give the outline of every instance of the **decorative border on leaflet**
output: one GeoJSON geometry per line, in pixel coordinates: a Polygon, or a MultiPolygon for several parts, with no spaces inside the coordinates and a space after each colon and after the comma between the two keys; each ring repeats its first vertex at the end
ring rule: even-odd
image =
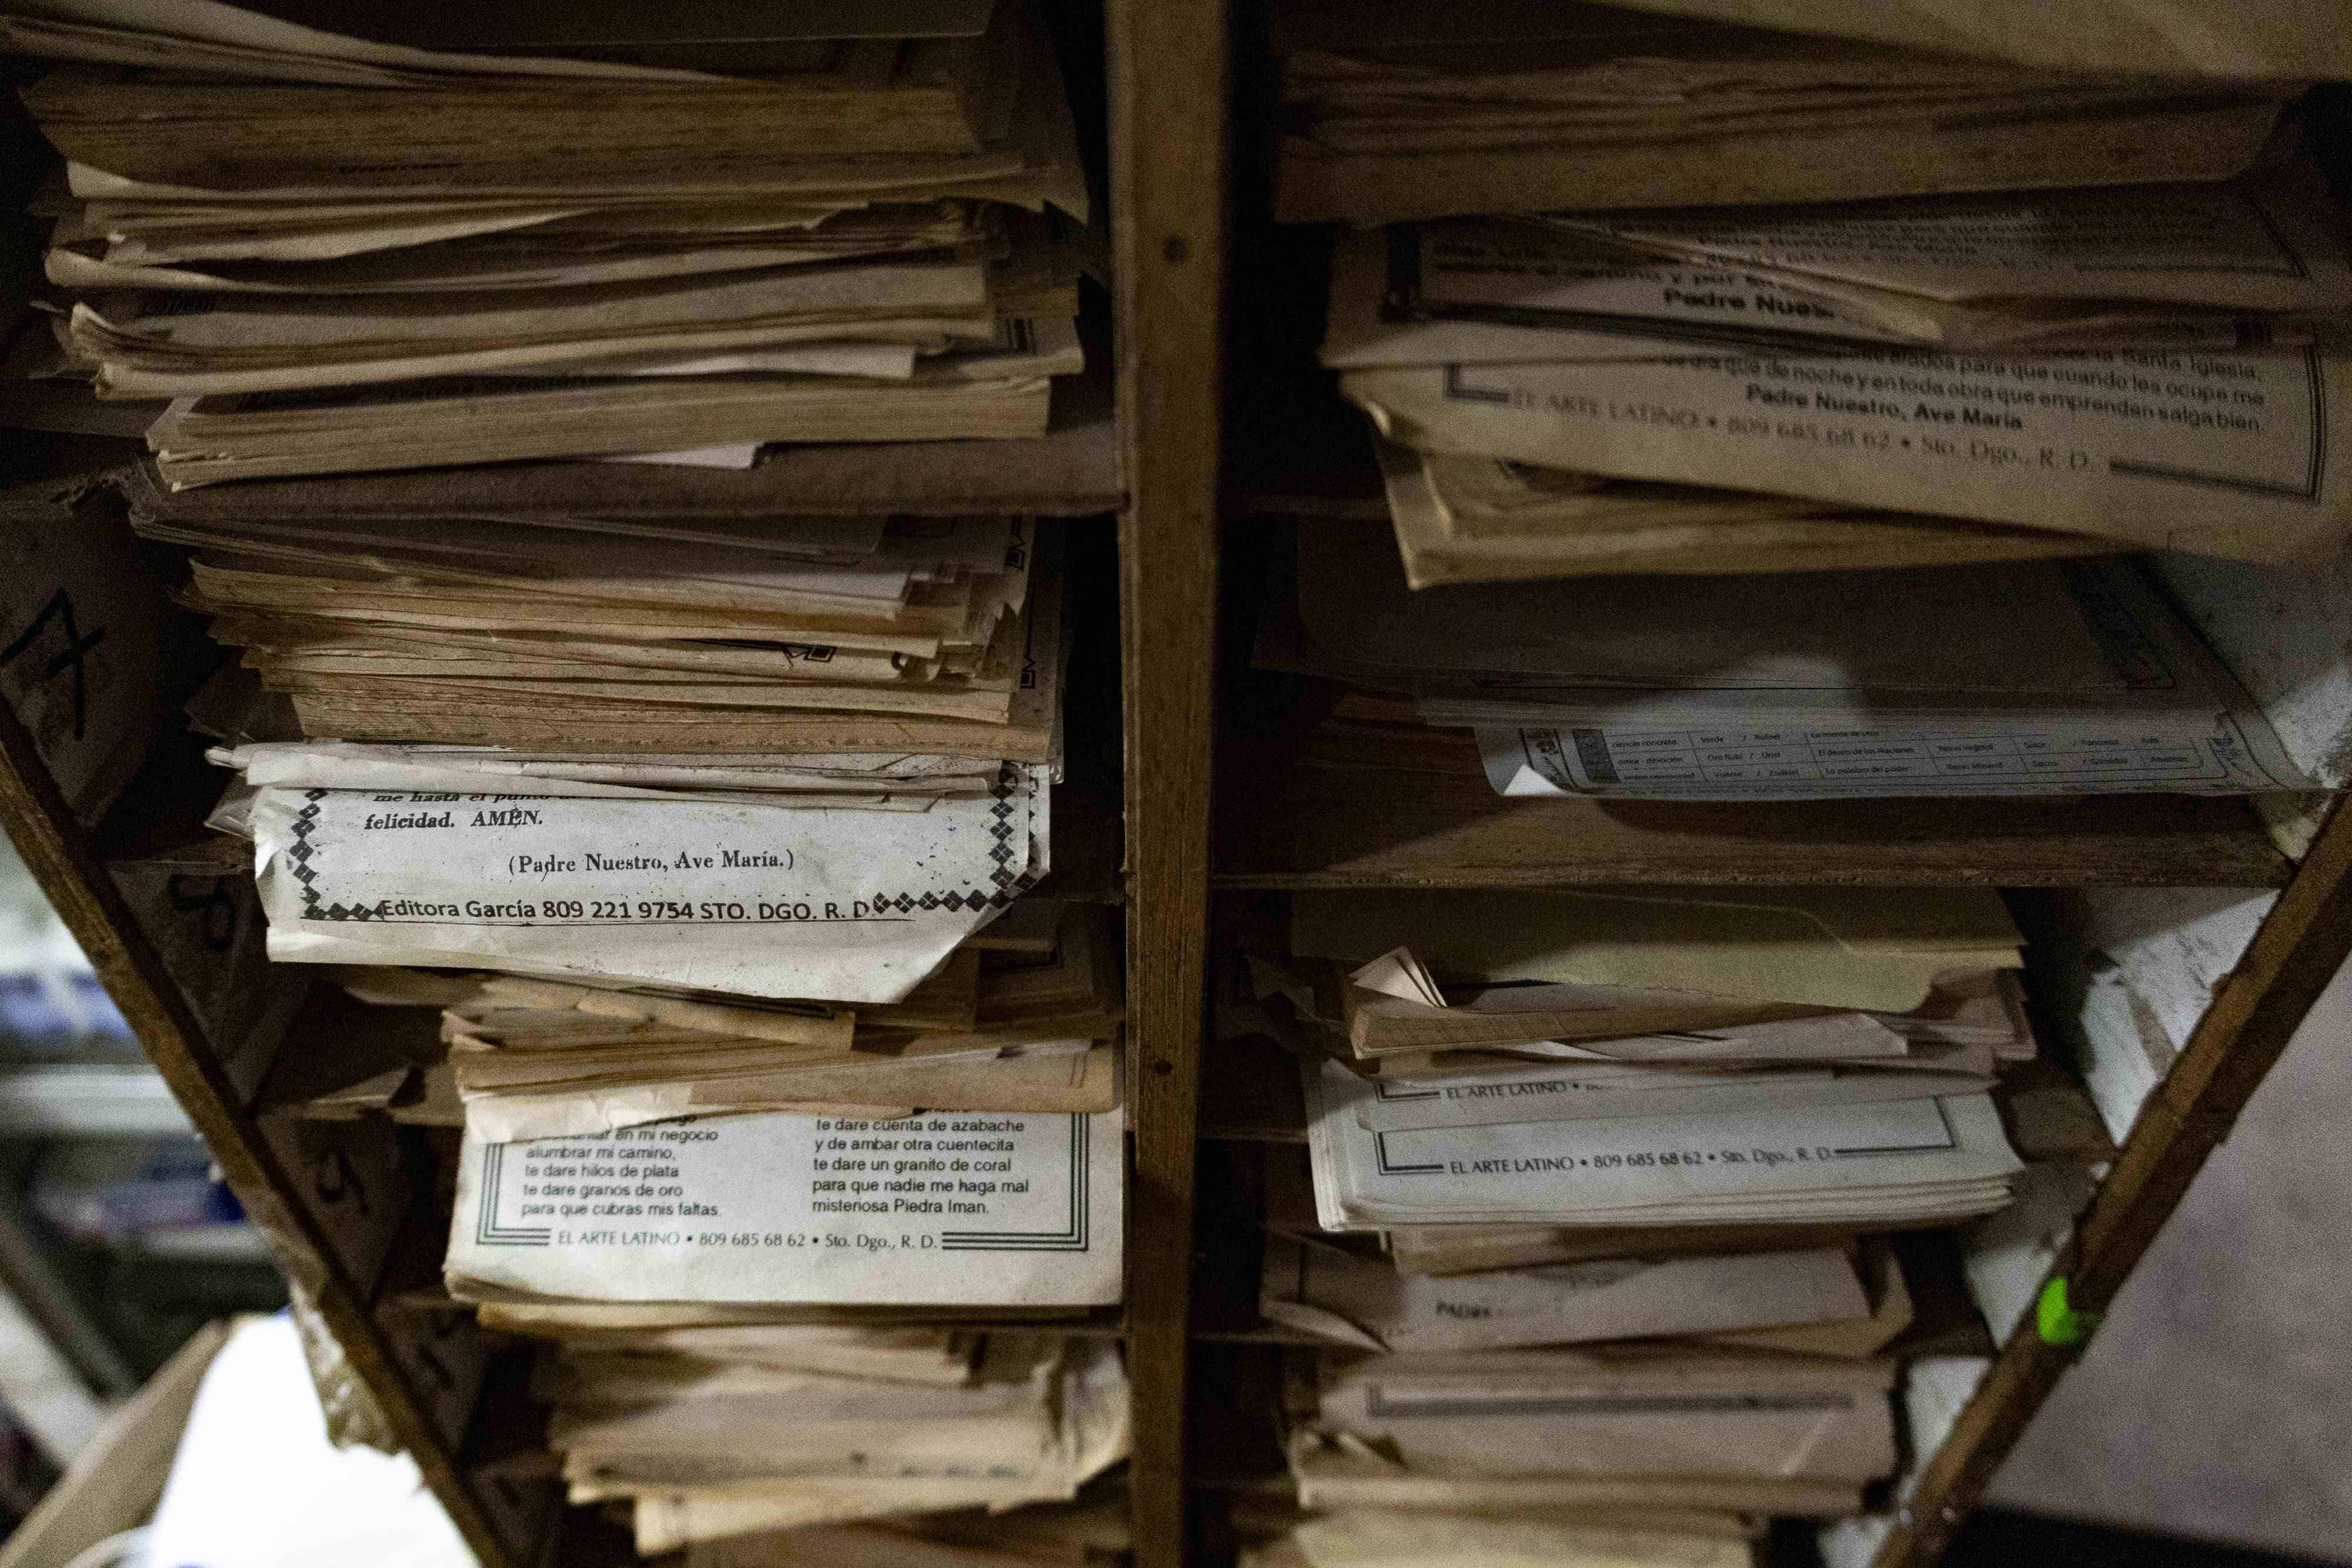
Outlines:
{"type": "Polygon", "coordinates": [[[320,802],[330,791],[315,789],[304,791],[304,798],[309,803],[294,817],[290,831],[293,841],[285,857],[294,864],[290,874],[299,883],[303,919],[324,921],[367,921],[378,918],[373,911],[362,905],[346,905],[341,903],[322,904],[315,885],[321,871],[317,862],[322,852],[320,846],[310,841],[321,814],[320,802]]]}
{"type": "Polygon", "coordinates": [[[476,1239],[478,1245],[543,1247],[551,1245],[551,1229],[541,1227],[507,1227],[499,1225],[497,1216],[507,1144],[494,1143],[482,1145],[482,1186],[476,1239]]]}
{"type": "Polygon", "coordinates": [[[1026,869],[1029,851],[1024,833],[1017,835],[1013,822],[1016,768],[1006,764],[992,789],[989,858],[996,863],[990,874],[996,886],[992,891],[974,888],[940,894],[936,892],[878,894],[869,902],[876,910],[892,910],[901,915],[943,909],[952,912],[1007,907],[1037,881],[1026,869]]]}
{"type": "Polygon", "coordinates": [[[1071,1114],[1069,1179],[1069,1220],[1059,1230],[1030,1232],[947,1231],[940,1234],[940,1246],[944,1250],[1085,1252],[1091,1249],[1090,1150],[1093,1117],[1083,1113],[1071,1114]]]}

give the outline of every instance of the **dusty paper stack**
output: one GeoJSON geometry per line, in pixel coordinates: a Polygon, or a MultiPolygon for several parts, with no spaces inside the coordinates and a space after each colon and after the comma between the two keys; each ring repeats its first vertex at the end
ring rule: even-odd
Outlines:
{"type": "Polygon", "coordinates": [[[1660,1511],[1691,1512],[1704,1539],[1742,1540],[1734,1515],[1847,1512],[1894,1462],[1890,1343],[1913,1323],[1913,1297],[1880,1232],[1958,1221],[2002,1207],[2021,1166],[1990,1094],[2003,1068],[2036,1057],[2017,976],[2020,937],[1996,894],[1976,891],[1622,888],[1601,892],[1302,892],[1293,895],[1287,955],[1248,961],[1257,998],[1302,1055],[1312,1207],[1272,1203],[1258,1307],[1267,1320],[1327,1343],[1292,1401],[1289,1460],[1307,1508],[1554,1510],[1576,1516],[1555,1529],[1667,1528],[1660,1511]]]}
{"type": "Polygon", "coordinates": [[[1536,1513],[1435,1515],[1378,1508],[1349,1508],[1306,1520],[1280,1539],[1243,1552],[1241,1568],[1496,1568],[1499,1564],[1542,1563],[1551,1568],[1753,1568],[1758,1554],[1750,1531],[1734,1521],[1653,1511],[1616,1521],[1548,1518],[1536,1513]]]}
{"type": "Polygon", "coordinates": [[[1028,897],[997,925],[971,936],[900,1002],[857,1007],[663,990],[615,980],[556,980],[513,974],[353,967],[340,977],[352,997],[384,1008],[436,1008],[429,1040],[404,1019],[384,1059],[415,1063],[425,1077],[384,1085],[395,1098],[456,1107],[464,1124],[489,1143],[565,1135],[681,1117],[772,1111],[824,1111],[877,1121],[912,1116],[917,1107],[964,1112],[1109,1113],[1119,1105],[1118,943],[1100,909],[1028,897]]]}
{"type": "Polygon", "coordinates": [[[1897,1456],[1891,1402],[1896,1367],[1886,1359],[1723,1352],[1667,1344],[1388,1356],[1344,1361],[1326,1356],[1308,1399],[1314,1414],[1294,1432],[1289,1453],[1303,1507],[1316,1509],[1392,1508],[1428,1512],[1561,1513],[1586,1524],[1642,1524],[1702,1539],[1729,1534],[1741,1516],[1835,1516],[1857,1510],[1864,1488],[1893,1472],[1897,1456]],[[1709,1528],[1675,1530],[1672,1521],[1691,1515],[1709,1528]]]}
{"type": "Polygon", "coordinates": [[[2352,282],[2343,215],[2314,167],[2289,163],[2225,185],[2171,184],[1835,204],[1447,221],[1350,234],[1338,241],[1324,360],[1378,428],[1390,510],[1412,583],[1653,571],[1751,571],[1911,565],[2160,548],[2269,561],[2326,559],[2352,529],[2352,497],[2319,437],[2352,385],[2343,351],[2352,282]]]}
{"type": "Polygon", "coordinates": [[[539,1354],[532,1391],[553,1406],[549,1433],[574,1501],[630,1504],[638,1550],[648,1556],[685,1549],[688,1563],[709,1567],[865,1561],[925,1563],[924,1544],[944,1534],[974,1551],[1017,1550],[1024,1541],[1058,1542],[1075,1568],[1089,1541],[1118,1542],[1118,1523],[1110,1510],[1049,1507],[992,1530],[964,1510],[1070,1504],[1081,1484],[1123,1456],[1128,1437],[1127,1384],[1112,1341],[1018,1332],[981,1334],[940,1329],[751,1325],[607,1332],[550,1343],[539,1354]]]}
{"type": "Polygon", "coordinates": [[[373,967],[354,989],[373,1000],[435,1008],[473,1129],[488,1142],[590,1132],[679,1115],[821,1106],[877,1117],[933,1109],[1089,1114],[1116,1109],[1119,993],[1117,934],[1091,906],[1021,901],[1050,866],[1051,784],[1060,767],[1061,581],[1058,552],[1021,518],[777,523],[777,542],[874,547],[848,563],[538,526],[359,529],[415,540],[419,570],[312,530],[161,531],[199,547],[191,597],[311,731],[361,738],[255,741],[215,751],[239,776],[215,822],[251,838],[274,957],[373,967]],[[393,589],[445,591],[455,601],[412,614],[371,591],[370,568],[393,589]],[[543,540],[552,544],[537,586],[522,572],[543,540]]]}
{"type": "MultiPolygon", "coordinates": [[[[761,442],[910,441],[1043,434],[1054,379],[1084,369],[1074,322],[1082,246],[1050,211],[1083,222],[1087,209],[1072,122],[1054,57],[1014,0],[949,7],[826,6],[746,29],[724,6],[673,6],[660,17],[449,26],[412,8],[369,19],[369,38],[318,30],[227,4],[158,7],[130,0],[25,0],[0,18],[0,45],[64,62],[24,90],[26,105],[68,162],[65,182],[36,204],[54,220],[46,270],[63,300],[56,345],[104,398],[171,401],[146,434],[169,485],[594,455],[698,454],[700,462],[746,466],[761,442]]],[[[22,372],[58,375],[32,342],[22,372]]]]}
{"type": "MultiPolygon", "coordinates": [[[[247,518],[156,532],[194,550],[188,598],[274,691],[227,718],[216,759],[239,776],[215,822],[249,837],[274,958],[330,965],[383,1023],[330,1034],[355,1055],[362,1034],[422,1031],[422,1045],[388,1051],[431,1118],[460,1121],[446,1286],[498,1327],[548,1335],[1082,1318],[1120,1299],[1124,1174],[1117,928],[1094,906],[1024,898],[1049,869],[1065,659],[1059,540],[1022,518],[424,523],[247,518]],[[264,738],[279,706],[310,737],[264,738]]],[[[560,1399],[570,1479],[581,1501],[632,1500],[647,1550],[896,1512],[1063,1499],[1124,1453],[1125,1389],[1115,1350],[1039,1331],[936,1395],[907,1395],[887,1373],[803,1388],[796,1362],[708,1377],[684,1343],[600,1343],[652,1358],[560,1399]],[[967,1408],[997,1462],[921,1444],[936,1423],[967,1408]],[[840,1420],[820,1441],[810,1412],[824,1394],[840,1420]],[[789,1452],[769,1435],[782,1419],[809,1429],[789,1452]],[[1001,1445],[1016,1427],[1032,1445],[1016,1463],[1001,1445]],[[872,1458],[892,1433],[906,1434],[898,1459],[872,1458]]]]}
{"type": "MultiPolygon", "coordinates": [[[[1277,220],[1383,223],[1465,214],[1835,198],[2231,176],[2260,156],[2301,78],[2352,70],[2333,40],[2245,63],[2214,81],[2205,58],[2179,64],[2141,47],[2020,67],[1999,58],[2006,39],[1967,37],[1967,23],[1810,1],[1651,6],[1461,5],[1401,0],[1369,5],[1323,0],[1286,0],[1274,10],[1284,114],[1275,171],[1277,220]],[[1664,17],[1654,10],[1714,11],[1715,16],[1664,17]]],[[[2210,57],[2213,29],[2190,22],[2181,30],[2210,57]]],[[[1985,16],[1988,32],[2006,29],[2005,11],[1985,16]]],[[[2240,41],[2260,48],[2265,30],[2257,25],[2240,41]]]]}
{"type": "Polygon", "coordinates": [[[979,1510],[793,1530],[692,1542],[683,1556],[684,1568],[1117,1568],[1132,1558],[1124,1497],[1115,1492],[1072,1505],[1034,1506],[1003,1513],[979,1510]]]}
{"type": "Polygon", "coordinates": [[[490,1327],[549,1339],[555,1364],[540,1387],[558,1406],[551,1432],[574,1502],[628,1502],[642,1552],[884,1516],[1075,1499],[1081,1485],[1126,1455],[1128,1389],[1115,1341],[1055,1333],[1042,1323],[1119,1297],[1124,1147],[1120,1116],[930,1113],[894,1121],[775,1113],[621,1128],[566,1138],[490,1144],[468,1134],[460,1158],[446,1282],[490,1327]]]}
{"type": "Polygon", "coordinates": [[[1935,571],[1610,577],[1409,590],[1396,558],[1346,528],[1307,522],[1298,528],[1297,580],[1271,582],[1255,656],[1258,666],[1338,681],[1346,688],[1332,722],[1391,736],[1428,726],[1475,728],[1488,783],[1500,794],[1707,800],[2145,792],[2246,794],[2309,789],[2255,703],[2129,559],[1953,565],[1935,571]]]}
{"type": "MultiPolygon", "coordinates": [[[[293,710],[307,735],[442,747],[401,765],[400,785],[429,788],[507,768],[553,777],[569,753],[612,751],[714,753],[677,778],[633,781],[701,790],[782,789],[842,794],[985,793],[985,768],[900,756],[909,752],[1042,764],[1055,752],[1064,605],[1056,543],[1025,517],[583,519],[527,514],[511,521],[236,516],[217,521],[136,520],[143,535],[192,552],[185,599],[293,710]],[[793,779],[766,784],[730,778],[726,753],[810,755],[793,779]],[[464,758],[445,748],[488,744],[557,753],[555,761],[464,758]],[[888,753],[886,759],[823,760],[838,753],[888,753]]],[[[390,782],[394,758],[354,753],[347,758],[390,782]]]]}
{"type": "Polygon", "coordinates": [[[1860,1228],[1937,1221],[2000,1207],[2016,1165],[1987,1094],[2000,1059],[2031,1060],[2034,1048],[2014,976],[2021,941],[1997,895],[1979,890],[1759,889],[1730,892],[1640,888],[1602,892],[1303,893],[1294,897],[1291,961],[1309,965],[1307,1105],[1319,1220],[1334,1233],[1421,1229],[1441,1249],[1449,1224],[1591,1227],[1768,1223],[1860,1228]]]}
{"type": "Polygon", "coordinates": [[[1412,584],[1612,573],[1769,571],[1913,566],[2166,548],[2268,562],[2326,560],[2352,535],[2352,492],[2321,434],[2344,412],[2352,282],[2343,212],[2315,169],[2293,160],[2294,118],[2266,133],[2298,76],[2352,74],[2332,42],[2271,36],[2284,11],[2225,48],[2198,17],[2137,7],[2130,22],[2158,34],[2177,19],[2179,54],[2086,33],[2076,59],[2105,74],[2053,78],[1963,22],[1931,37],[1825,0],[1754,0],[1696,21],[1592,6],[1457,19],[1404,1],[1348,23],[1304,0],[1289,10],[1291,128],[1277,158],[1285,218],[1363,225],[1337,237],[1321,360],[1378,430],[1387,499],[1412,584]],[[1984,56],[1890,50],[1889,40],[1984,56]]]}

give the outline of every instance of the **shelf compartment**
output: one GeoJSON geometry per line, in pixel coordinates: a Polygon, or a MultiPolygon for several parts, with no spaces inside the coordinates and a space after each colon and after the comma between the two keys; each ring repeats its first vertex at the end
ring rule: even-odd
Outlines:
{"type": "Polygon", "coordinates": [[[1214,884],[1224,888],[1490,887],[1628,883],[2066,886],[2111,885],[2283,886],[2293,870],[2243,799],[2143,795],[2013,800],[1945,799],[1719,803],[1501,799],[1487,785],[1467,731],[1426,730],[1341,741],[1310,733],[1302,743],[1230,745],[1221,758],[1214,884]]]}

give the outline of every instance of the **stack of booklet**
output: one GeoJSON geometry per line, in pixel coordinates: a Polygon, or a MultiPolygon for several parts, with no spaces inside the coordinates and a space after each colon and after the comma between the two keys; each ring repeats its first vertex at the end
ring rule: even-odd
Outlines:
{"type": "Polygon", "coordinates": [[[1929,571],[1596,577],[1411,591],[1395,556],[1346,528],[1307,521],[1297,528],[1297,573],[1270,582],[1254,658],[1260,667],[1339,682],[1345,692],[1322,728],[1393,738],[1424,725],[1475,729],[1486,779],[1499,794],[1707,800],[2145,792],[2250,794],[2312,789],[2252,699],[2130,559],[1958,564],[1929,571]]]}
{"type": "Polygon", "coordinates": [[[992,1563],[992,1547],[1024,1563],[1024,1538],[1060,1543],[1075,1568],[1090,1537],[1122,1539],[1101,1509],[1053,1508],[997,1531],[961,1511],[1072,1502],[1081,1484],[1123,1456],[1128,1437],[1127,1386],[1115,1343],[1041,1333],[759,1324],[609,1329],[547,1341],[534,1369],[532,1391],[553,1406],[549,1433],[574,1500],[631,1504],[638,1550],[648,1556],[687,1549],[690,1563],[929,1563],[922,1547],[941,1527],[917,1517],[884,1525],[885,1517],[948,1514],[946,1533],[976,1553],[969,1559],[938,1548],[945,1561],[992,1563]]]}
{"type": "Polygon", "coordinates": [[[674,6],[658,20],[548,16],[473,30],[399,7],[350,37],[222,3],[160,9],[120,0],[33,0],[0,18],[0,46],[61,62],[24,90],[26,105],[68,166],[36,207],[53,220],[47,262],[61,367],[20,343],[23,373],[82,372],[103,399],[170,400],[146,434],[169,484],[592,455],[693,455],[703,463],[747,465],[760,443],[1030,437],[1045,432],[1053,379],[1085,368],[1074,324],[1087,202],[1072,121],[1053,54],[1014,0],[947,7],[827,7],[748,26],[726,6],[674,6]]]}
{"type": "Polygon", "coordinates": [[[1997,895],[1984,891],[1634,888],[1591,892],[1302,892],[1294,895],[1286,957],[1255,961],[1255,992],[1301,1054],[1313,1218],[1270,1217],[1258,1305],[1264,1318],[1334,1346],[1295,1406],[1289,1458],[1307,1507],[1556,1508],[1836,1515],[1894,1466],[1888,1345],[1913,1322],[1912,1294],[1881,1233],[1958,1221],[2003,1207],[2021,1166],[1992,1097],[2001,1069],[2036,1057],[2019,983],[2020,937],[1997,895]]]}
{"type": "Polygon", "coordinates": [[[2056,79],[2001,60],[1903,54],[1878,41],[1813,37],[1859,25],[1844,11],[1801,1],[1736,8],[1788,33],[1593,7],[1457,18],[1402,2],[1358,25],[1304,0],[1289,9],[1291,126],[1277,160],[1285,218],[1349,220],[1335,243],[1321,360],[1376,428],[1389,509],[1412,585],[1594,574],[1753,572],[1932,565],[2161,548],[2261,562],[2326,561],[2352,536],[2352,487],[2324,437],[2352,388],[2352,261],[2342,209],[2291,134],[2268,136],[2291,70],[2056,79]]]}

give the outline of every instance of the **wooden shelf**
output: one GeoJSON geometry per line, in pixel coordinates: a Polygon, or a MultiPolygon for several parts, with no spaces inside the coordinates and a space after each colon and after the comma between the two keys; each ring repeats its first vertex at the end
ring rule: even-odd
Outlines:
{"type": "Polygon", "coordinates": [[[1391,737],[1384,761],[1278,744],[1230,747],[1223,759],[1213,882],[1226,888],[1548,886],[1638,883],[1898,885],[2284,885],[2292,871],[2243,800],[2161,796],[2116,796],[2026,800],[1949,800],[1715,803],[1504,800],[1488,788],[1468,732],[1430,730],[1391,737]]]}

